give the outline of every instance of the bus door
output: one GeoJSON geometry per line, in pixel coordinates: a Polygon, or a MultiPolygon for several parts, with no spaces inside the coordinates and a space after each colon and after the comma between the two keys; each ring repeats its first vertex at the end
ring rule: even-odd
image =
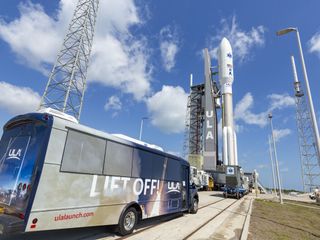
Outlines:
{"type": "Polygon", "coordinates": [[[181,182],[182,190],[182,209],[186,209],[188,208],[189,190],[189,181],[190,171],[189,167],[185,165],[181,165],[181,169],[182,183],[181,182]]]}

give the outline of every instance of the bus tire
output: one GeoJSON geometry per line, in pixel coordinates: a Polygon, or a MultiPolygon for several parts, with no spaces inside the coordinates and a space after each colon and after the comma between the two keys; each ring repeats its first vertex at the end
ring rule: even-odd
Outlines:
{"type": "Polygon", "coordinates": [[[196,214],[198,210],[198,199],[197,198],[193,198],[191,204],[190,213],[192,214],[196,214]]]}
{"type": "Polygon", "coordinates": [[[240,199],[240,193],[238,191],[236,194],[236,198],[239,199],[240,199]]]}
{"type": "Polygon", "coordinates": [[[122,236],[127,235],[132,233],[136,226],[138,221],[138,215],[137,211],[134,207],[130,207],[122,214],[120,218],[118,227],[118,231],[122,236]]]}

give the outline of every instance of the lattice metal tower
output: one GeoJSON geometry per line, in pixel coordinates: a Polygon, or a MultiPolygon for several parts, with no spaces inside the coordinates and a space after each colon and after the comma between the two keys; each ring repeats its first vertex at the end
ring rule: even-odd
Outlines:
{"type": "Polygon", "coordinates": [[[183,149],[183,156],[186,157],[190,154],[202,154],[203,144],[202,140],[203,136],[204,109],[203,102],[204,88],[204,84],[199,84],[201,85],[191,86],[191,91],[188,97],[188,101],[187,108],[185,123],[184,144],[183,149]]]}
{"type": "Polygon", "coordinates": [[[190,95],[189,93],[187,104],[186,114],[185,123],[184,140],[183,148],[182,153],[183,158],[187,159],[189,154],[189,141],[190,123],[190,104],[191,100],[190,95]]]}
{"type": "Polygon", "coordinates": [[[296,107],[296,117],[298,133],[299,141],[300,155],[302,176],[303,186],[305,192],[310,191],[316,187],[320,187],[320,159],[317,150],[316,145],[315,136],[312,125],[311,114],[306,101],[306,98],[301,87],[301,85],[298,79],[294,60],[293,55],[291,58],[293,70],[294,78],[295,99],[296,107]]]}
{"type": "Polygon", "coordinates": [[[190,99],[190,105],[188,106],[190,110],[190,115],[189,136],[189,154],[200,154],[202,153],[203,143],[202,139],[203,137],[203,133],[204,111],[203,101],[204,89],[204,84],[199,84],[201,85],[192,86],[191,88],[190,99]]]}
{"type": "Polygon", "coordinates": [[[73,116],[79,120],[81,112],[86,84],[86,78],[87,72],[94,34],[94,29],[96,21],[99,0],[80,0],[78,2],[66,36],[51,73],[43,96],[42,97],[40,105],[40,109],[49,107],[66,113],[73,116]]]}

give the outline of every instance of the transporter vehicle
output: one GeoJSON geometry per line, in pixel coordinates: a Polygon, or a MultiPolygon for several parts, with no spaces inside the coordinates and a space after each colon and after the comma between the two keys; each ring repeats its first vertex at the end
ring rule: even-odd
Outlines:
{"type": "Polygon", "coordinates": [[[316,196],[315,192],[311,192],[309,195],[309,197],[311,200],[315,200],[316,198],[316,196]]]}
{"type": "Polygon", "coordinates": [[[190,179],[191,181],[197,189],[200,189],[201,187],[201,183],[198,172],[197,168],[193,166],[190,166],[190,179]]]}
{"type": "Polygon", "coordinates": [[[192,182],[196,187],[199,190],[205,190],[203,191],[213,190],[214,186],[214,181],[211,175],[208,173],[202,170],[198,170],[196,167],[192,166],[190,166],[190,178],[192,182]]]}
{"type": "Polygon", "coordinates": [[[216,170],[211,172],[211,174],[214,180],[214,190],[222,190],[226,183],[226,166],[224,165],[217,165],[217,169],[216,170]]]}
{"type": "Polygon", "coordinates": [[[214,180],[212,176],[210,174],[209,179],[209,184],[208,189],[209,191],[213,191],[214,189],[214,180]]]}
{"type": "Polygon", "coordinates": [[[197,212],[199,199],[196,189],[189,184],[190,164],[185,160],[152,147],[144,146],[82,125],[70,116],[53,110],[47,110],[42,113],[32,113],[18,116],[12,119],[5,124],[0,144],[0,213],[0,236],[12,233],[108,225],[118,225],[118,230],[121,235],[129,234],[133,231],[139,220],[171,213],[188,211],[193,214],[197,212]]]}
{"type": "Polygon", "coordinates": [[[226,186],[225,185],[223,194],[225,198],[227,198],[231,196],[232,197],[236,197],[238,199],[242,198],[246,193],[246,189],[240,186],[236,187],[228,186],[226,186]]]}
{"type": "Polygon", "coordinates": [[[213,190],[213,183],[214,185],[213,179],[210,175],[210,174],[202,170],[201,170],[197,172],[199,173],[198,174],[200,181],[200,189],[205,191],[212,190],[213,190]]]}
{"type": "Polygon", "coordinates": [[[312,200],[316,200],[317,199],[317,195],[319,195],[319,188],[317,187],[310,193],[309,194],[309,198],[312,200]]]}
{"type": "Polygon", "coordinates": [[[209,184],[209,174],[208,174],[204,171],[203,170],[199,170],[198,173],[200,181],[201,190],[207,191],[209,184]]]}
{"type": "Polygon", "coordinates": [[[238,166],[229,165],[227,166],[226,167],[226,184],[223,189],[223,194],[225,198],[231,197],[235,197],[238,199],[242,198],[244,195],[248,193],[248,188],[245,188],[243,177],[244,177],[243,173],[240,167],[238,166]]]}

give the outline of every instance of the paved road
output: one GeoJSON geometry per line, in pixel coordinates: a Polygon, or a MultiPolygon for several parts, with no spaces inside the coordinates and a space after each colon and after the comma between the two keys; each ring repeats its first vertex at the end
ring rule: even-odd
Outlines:
{"type": "Polygon", "coordinates": [[[13,237],[0,239],[11,240],[65,240],[87,240],[98,239],[102,240],[121,239],[183,239],[206,239],[210,236],[213,237],[219,237],[219,239],[230,239],[234,237],[238,238],[241,232],[250,201],[250,197],[246,197],[240,200],[230,199],[224,199],[221,192],[200,192],[199,210],[197,214],[177,214],[145,220],[139,225],[139,227],[131,237],[122,238],[114,233],[114,228],[110,227],[96,227],[64,230],[40,232],[39,233],[25,234],[13,237]]]}

